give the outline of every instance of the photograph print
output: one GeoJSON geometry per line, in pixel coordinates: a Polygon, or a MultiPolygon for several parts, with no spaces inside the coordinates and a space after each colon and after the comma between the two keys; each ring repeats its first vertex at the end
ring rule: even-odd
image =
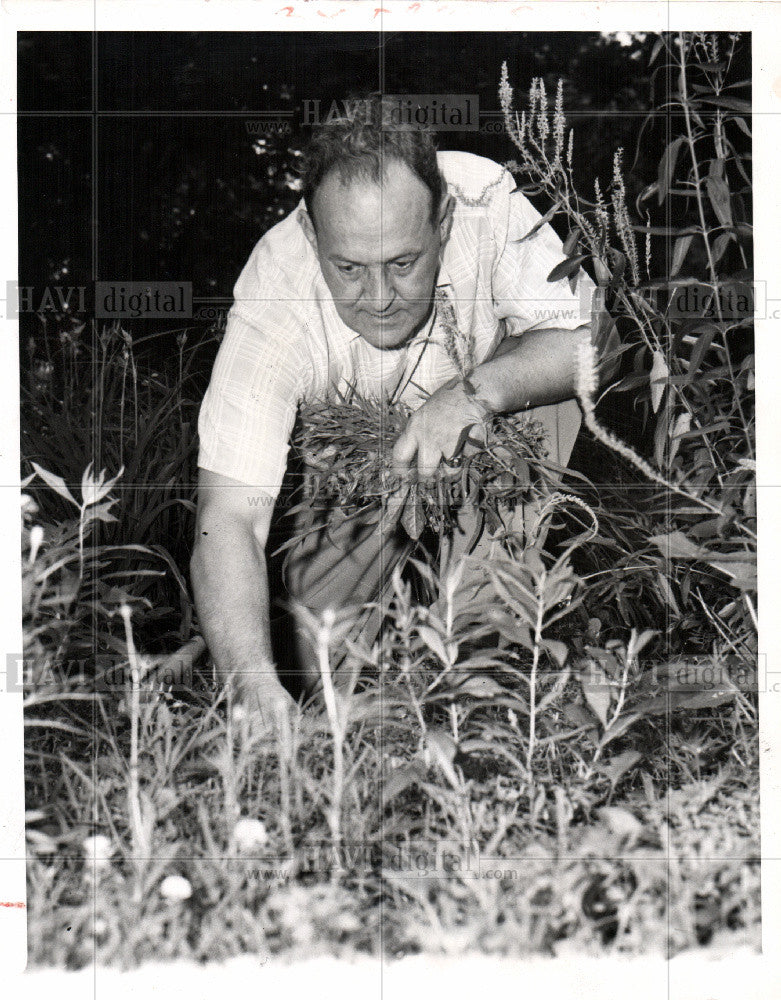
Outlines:
{"type": "Polygon", "coordinates": [[[294,963],[317,955],[393,963],[409,957],[663,956],[760,947],[759,696],[765,680],[757,640],[751,33],[590,31],[26,31],[18,33],[19,272],[7,305],[19,327],[23,650],[7,658],[24,701],[28,959],[31,969],[137,968],[152,960],[208,963],[248,955],[294,963]]]}

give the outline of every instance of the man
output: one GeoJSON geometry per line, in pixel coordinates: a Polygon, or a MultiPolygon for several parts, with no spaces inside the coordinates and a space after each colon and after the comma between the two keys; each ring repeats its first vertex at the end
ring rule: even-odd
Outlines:
{"type": "MultiPolygon", "coordinates": [[[[306,153],[301,205],[258,242],[234,289],[235,300],[200,414],[199,503],[191,574],[201,626],[221,678],[235,678],[238,701],[268,717],[292,703],[279,679],[272,654],[266,548],[273,508],[284,474],[291,431],[299,402],[324,398],[331,388],[353,384],[363,396],[388,392],[415,408],[392,453],[396,468],[426,476],[453,456],[466,431],[491,413],[536,408],[548,428],[550,456],[565,465],[581,420],[574,396],[576,343],[587,331],[592,282],[580,272],[574,290],[566,280],[549,283],[546,277],[564,256],[559,239],[547,223],[525,239],[541,218],[501,165],[471,154],[435,151],[430,135],[384,121],[382,102],[370,101],[350,118],[329,121],[316,132],[306,153]],[[460,377],[451,342],[455,333],[469,346],[475,363],[467,383],[460,377]]],[[[287,588],[300,602],[316,609],[373,598],[394,563],[392,534],[381,525],[369,525],[346,545],[320,538],[292,565],[287,588]]]]}

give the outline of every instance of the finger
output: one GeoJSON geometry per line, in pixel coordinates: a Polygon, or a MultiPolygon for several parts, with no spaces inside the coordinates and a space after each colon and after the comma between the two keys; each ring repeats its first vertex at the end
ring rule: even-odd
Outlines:
{"type": "Polygon", "coordinates": [[[425,480],[429,480],[433,478],[439,465],[442,454],[440,450],[422,443],[418,448],[417,453],[417,470],[419,479],[425,480]]]}
{"type": "Polygon", "coordinates": [[[482,450],[482,447],[476,439],[468,439],[464,443],[459,455],[463,458],[468,458],[474,455],[478,452],[482,450]]]}
{"type": "Polygon", "coordinates": [[[443,478],[447,480],[453,480],[459,477],[462,472],[462,463],[460,457],[458,456],[448,462],[442,462],[441,467],[443,478]]]}
{"type": "Polygon", "coordinates": [[[399,437],[393,447],[391,457],[392,467],[395,474],[404,478],[409,473],[412,461],[417,450],[417,441],[413,435],[403,432],[399,437]]]}

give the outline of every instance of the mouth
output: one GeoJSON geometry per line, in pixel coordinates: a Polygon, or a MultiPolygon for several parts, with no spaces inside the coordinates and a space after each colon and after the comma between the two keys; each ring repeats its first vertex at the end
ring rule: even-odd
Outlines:
{"type": "Polygon", "coordinates": [[[380,322],[394,318],[399,314],[401,310],[397,309],[388,312],[374,312],[370,310],[366,311],[367,315],[373,320],[380,322]]]}

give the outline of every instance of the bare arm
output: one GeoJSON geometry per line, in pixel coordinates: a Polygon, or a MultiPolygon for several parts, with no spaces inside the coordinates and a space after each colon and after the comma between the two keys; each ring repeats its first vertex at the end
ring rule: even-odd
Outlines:
{"type": "Polygon", "coordinates": [[[507,338],[500,346],[494,357],[475,368],[470,380],[491,412],[516,412],[523,409],[559,402],[575,396],[575,371],[577,343],[589,329],[586,325],[573,330],[556,328],[529,331],[519,338],[507,338]]]}
{"type": "Polygon", "coordinates": [[[481,422],[485,412],[514,412],[527,408],[558,402],[574,396],[577,341],[590,329],[586,325],[573,330],[559,328],[531,331],[518,338],[507,338],[490,360],[476,367],[469,379],[477,392],[472,400],[461,385],[447,385],[440,388],[412,415],[394,447],[394,463],[400,474],[408,469],[416,457],[418,474],[425,476],[432,474],[440,460],[452,458],[465,427],[481,422]]]}
{"type": "Polygon", "coordinates": [[[272,656],[269,617],[269,598],[265,551],[273,507],[268,494],[216,473],[200,468],[195,543],[191,563],[191,577],[201,628],[222,680],[234,679],[239,700],[255,710],[273,710],[275,704],[289,703],[290,699],[278,680],[272,656]]]}

